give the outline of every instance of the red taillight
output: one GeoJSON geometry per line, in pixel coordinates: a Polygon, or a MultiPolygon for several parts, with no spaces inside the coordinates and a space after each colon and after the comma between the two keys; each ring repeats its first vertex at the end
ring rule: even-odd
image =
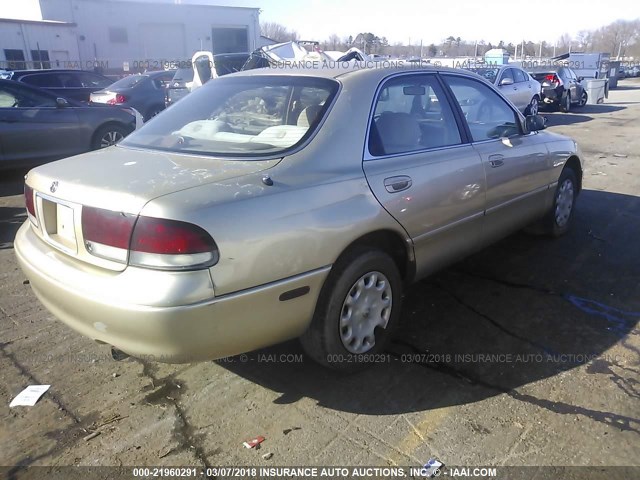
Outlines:
{"type": "Polygon", "coordinates": [[[81,220],[85,248],[92,255],[121,263],[126,263],[128,258],[128,247],[136,216],[113,211],[83,206],[81,220]]]}
{"type": "Polygon", "coordinates": [[[90,207],[82,207],[82,229],[86,250],[93,255],[111,260],[138,266],[165,269],[182,269],[213,265],[218,259],[217,246],[209,234],[199,226],[180,221],[133,215],[90,207]]]}
{"type": "Polygon", "coordinates": [[[545,81],[549,82],[553,84],[560,84],[560,80],[559,77],[555,74],[549,74],[545,76],[545,81]]]}
{"type": "Polygon", "coordinates": [[[34,197],[34,192],[32,188],[25,184],[24,186],[25,204],[28,214],[35,218],[36,217],[34,197]]]}
{"type": "Polygon", "coordinates": [[[178,221],[141,216],[136,224],[130,249],[138,252],[168,255],[185,254],[195,254],[209,252],[215,249],[215,244],[209,234],[201,228],[195,225],[178,221]]]}
{"type": "Polygon", "coordinates": [[[113,105],[125,103],[127,99],[124,95],[120,94],[115,94],[117,95],[113,98],[107,101],[107,104],[113,105]]]}

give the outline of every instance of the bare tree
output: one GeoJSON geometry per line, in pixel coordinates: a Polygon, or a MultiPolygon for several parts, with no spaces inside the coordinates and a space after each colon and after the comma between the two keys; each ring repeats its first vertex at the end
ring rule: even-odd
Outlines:
{"type": "Polygon", "coordinates": [[[269,38],[277,42],[282,42],[295,41],[299,39],[298,32],[294,30],[290,30],[284,26],[278,23],[274,22],[264,22],[260,24],[261,30],[261,35],[269,38]]]}

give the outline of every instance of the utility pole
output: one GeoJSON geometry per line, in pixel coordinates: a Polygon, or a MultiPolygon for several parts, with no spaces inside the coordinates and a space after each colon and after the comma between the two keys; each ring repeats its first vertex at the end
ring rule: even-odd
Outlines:
{"type": "Polygon", "coordinates": [[[622,43],[624,42],[620,42],[618,50],[617,59],[618,60],[620,60],[621,51],[622,47],[622,43]]]}
{"type": "Polygon", "coordinates": [[[540,42],[539,53],[539,57],[541,60],[542,56],[542,41],[540,42]]]}

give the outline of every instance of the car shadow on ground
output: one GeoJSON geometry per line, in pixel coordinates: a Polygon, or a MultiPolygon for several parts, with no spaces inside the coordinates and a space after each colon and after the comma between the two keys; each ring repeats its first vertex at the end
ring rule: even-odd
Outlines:
{"type": "Polygon", "coordinates": [[[18,230],[27,218],[25,208],[3,207],[0,206],[0,250],[2,249],[13,248],[13,242],[18,230]]]}
{"type": "Polygon", "coordinates": [[[577,108],[568,113],[556,112],[552,112],[548,110],[541,110],[539,113],[547,119],[546,127],[554,126],[567,125],[588,122],[594,119],[591,115],[595,115],[605,113],[610,113],[620,111],[625,109],[628,107],[615,105],[585,105],[587,106],[577,108]]]}
{"type": "MultiPolygon", "coordinates": [[[[554,239],[518,233],[409,288],[405,298],[401,326],[387,352],[366,370],[351,374],[340,374],[320,367],[303,356],[297,340],[216,363],[235,373],[282,395],[275,403],[291,403],[307,396],[326,408],[371,415],[404,413],[469,403],[502,394],[560,413],[587,415],[597,421],[640,433],[640,420],[536,397],[516,390],[522,386],[586,364],[588,373],[614,373],[608,369],[620,358],[594,359],[619,341],[636,359],[639,352],[624,339],[638,333],[636,324],[640,318],[640,301],[637,297],[637,280],[640,276],[640,244],[636,238],[640,223],[640,197],[585,190],[580,197],[573,230],[561,239],[554,239]]],[[[637,392],[631,386],[634,379],[615,378],[619,388],[637,392]]]]}
{"type": "Polygon", "coordinates": [[[3,197],[17,195],[23,193],[24,183],[24,177],[27,172],[24,168],[18,170],[4,171],[0,172],[0,197],[3,197]]]}

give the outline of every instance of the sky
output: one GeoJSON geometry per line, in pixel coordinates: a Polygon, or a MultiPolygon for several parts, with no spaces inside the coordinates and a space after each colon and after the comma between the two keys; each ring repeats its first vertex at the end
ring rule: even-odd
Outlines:
{"type": "MultiPolygon", "coordinates": [[[[545,8],[536,0],[460,0],[448,1],[408,0],[373,1],[368,0],[179,0],[183,3],[203,3],[257,7],[261,9],[261,21],[277,22],[297,31],[304,40],[325,40],[332,34],[345,37],[363,32],[370,32],[380,37],[386,37],[392,43],[399,42],[417,44],[439,43],[449,36],[459,37],[468,41],[482,40],[496,44],[500,41],[516,43],[524,40],[536,42],[543,40],[553,42],[565,33],[575,36],[580,30],[597,28],[619,19],[629,20],[640,18],[640,0],[618,0],[611,3],[611,8],[602,7],[605,3],[586,0],[563,0],[550,8],[545,8]],[[553,14],[561,9],[566,14],[553,14]]],[[[38,0],[0,0],[0,18],[41,19],[38,0]]],[[[161,0],[165,3],[175,3],[171,0],[161,0]]]]}

